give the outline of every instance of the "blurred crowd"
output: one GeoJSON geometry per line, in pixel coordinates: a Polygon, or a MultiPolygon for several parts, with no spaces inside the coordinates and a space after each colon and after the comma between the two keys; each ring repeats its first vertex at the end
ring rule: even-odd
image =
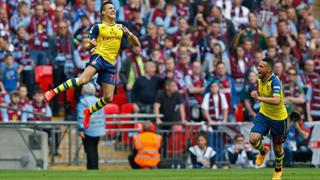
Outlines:
{"type": "MultiPolygon", "coordinates": [[[[289,114],[295,112],[301,115],[297,123],[292,123],[291,139],[300,134],[303,142],[309,137],[303,122],[320,120],[320,23],[312,12],[314,0],[147,0],[112,0],[117,10],[117,22],[123,24],[140,39],[142,47],[131,47],[124,38],[117,60],[117,68],[119,72],[118,85],[124,87],[128,102],[133,103],[134,112],[164,114],[164,118],[158,118],[156,123],[186,121],[230,122],[241,121],[251,121],[259,110],[260,104],[248,95],[257,88],[257,65],[266,55],[274,60],[274,72],[282,81],[286,104],[289,114]]],[[[59,114],[59,108],[67,104],[68,100],[65,96],[59,97],[50,106],[44,102],[41,90],[37,90],[38,84],[35,80],[35,67],[50,65],[53,69],[53,88],[69,78],[78,76],[83,70],[91,54],[83,50],[83,46],[88,40],[88,33],[93,24],[100,21],[99,13],[101,0],[0,0],[0,99],[3,106],[37,112],[44,119],[49,120],[52,115],[59,114]]],[[[25,115],[11,109],[1,109],[3,121],[20,119],[24,121],[37,119],[36,115],[25,115]]],[[[81,91],[77,90],[72,101],[79,102],[81,91]]],[[[68,113],[75,112],[75,108],[69,108],[68,113]]],[[[95,83],[98,92],[100,87],[95,83]]]]}

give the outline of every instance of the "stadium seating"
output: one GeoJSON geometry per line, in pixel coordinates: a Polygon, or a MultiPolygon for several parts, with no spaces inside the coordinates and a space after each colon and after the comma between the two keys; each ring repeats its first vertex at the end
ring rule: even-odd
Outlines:
{"type": "MultiPolygon", "coordinates": [[[[104,107],[104,111],[106,115],[118,114],[120,113],[120,109],[118,105],[116,104],[108,104],[104,107]]],[[[108,132],[108,129],[117,129],[118,127],[118,125],[116,124],[107,124],[106,126],[106,130],[107,130],[106,134],[110,136],[116,136],[117,133],[115,132],[108,132]]],[[[112,118],[106,118],[106,122],[108,122],[109,123],[114,121],[114,119],[112,118]]]]}
{"type": "Polygon", "coordinates": [[[50,90],[52,88],[53,80],[53,71],[52,66],[46,65],[40,65],[35,68],[35,77],[36,83],[38,83],[41,90],[45,92],[46,91],[50,90]]]}

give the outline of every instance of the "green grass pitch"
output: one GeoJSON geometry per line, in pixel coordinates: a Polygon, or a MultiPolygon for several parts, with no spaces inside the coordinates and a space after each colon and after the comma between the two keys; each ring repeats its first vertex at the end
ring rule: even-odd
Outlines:
{"type": "MultiPolygon", "coordinates": [[[[199,180],[206,179],[210,180],[214,179],[229,180],[247,180],[251,179],[264,180],[270,180],[272,175],[273,169],[267,168],[269,169],[233,169],[205,170],[110,170],[88,171],[0,171],[0,180],[9,180],[13,179],[22,180],[36,180],[40,179],[57,180],[73,180],[71,179],[80,180],[92,180],[99,179],[104,180],[108,179],[113,180],[131,179],[140,180],[159,180],[185,180],[192,179],[199,180]]],[[[320,169],[314,168],[308,168],[303,169],[293,168],[286,168],[284,172],[283,180],[320,180],[320,169]]]]}

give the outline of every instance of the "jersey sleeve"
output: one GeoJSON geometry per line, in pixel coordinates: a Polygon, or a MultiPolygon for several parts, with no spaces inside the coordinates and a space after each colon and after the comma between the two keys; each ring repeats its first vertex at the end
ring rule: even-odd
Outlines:
{"type": "Polygon", "coordinates": [[[273,96],[277,95],[280,96],[282,90],[281,85],[281,83],[279,79],[275,78],[272,82],[271,84],[272,88],[271,86],[272,90],[272,94],[273,96]]]}
{"type": "Polygon", "coordinates": [[[94,24],[91,28],[89,34],[89,39],[94,39],[98,37],[99,31],[99,25],[98,24],[94,24]]]}

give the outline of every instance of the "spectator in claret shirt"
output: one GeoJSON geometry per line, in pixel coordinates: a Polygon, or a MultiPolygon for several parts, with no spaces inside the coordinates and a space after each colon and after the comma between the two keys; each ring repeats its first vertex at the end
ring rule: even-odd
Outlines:
{"type": "Polygon", "coordinates": [[[284,102],[285,102],[288,114],[291,114],[298,106],[302,106],[305,102],[305,94],[303,89],[303,85],[298,82],[297,70],[294,68],[289,68],[287,72],[288,77],[288,81],[282,82],[283,86],[284,96],[284,102]]]}
{"type": "Polygon", "coordinates": [[[19,93],[16,91],[12,91],[10,95],[10,103],[7,104],[7,107],[12,108],[14,109],[6,109],[6,111],[2,111],[2,117],[4,122],[13,121],[19,121],[26,122],[26,119],[22,118],[25,114],[18,110],[24,110],[22,104],[19,103],[19,98],[20,100],[19,93]]]}
{"type": "MultiPolygon", "coordinates": [[[[234,112],[236,109],[236,107],[239,102],[239,98],[235,89],[235,86],[234,79],[226,74],[226,70],[225,65],[221,62],[220,62],[216,64],[216,73],[209,77],[208,80],[211,83],[207,83],[210,84],[213,82],[218,82],[220,85],[220,92],[224,93],[227,99],[229,109],[228,110],[228,120],[229,122],[233,122],[235,121],[234,116],[234,112]]],[[[205,92],[209,92],[210,86],[207,86],[207,87],[205,92]]]]}
{"type": "Polygon", "coordinates": [[[274,73],[281,81],[282,82],[286,82],[287,80],[286,72],[284,63],[283,63],[280,61],[275,61],[274,64],[274,73]]]}
{"type": "Polygon", "coordinates": [[[0,8],[0,37],[10,38],[8,37],[10,37],[10,33],[9,24],[7,13],[5,8],[0,8]]]}
{"type": "Polygon", "coordinates": [[[27,30],[30,34],[30,40],[29,40],[31,47],[30,55],[36,66],[40,65],[44,65],[48,64],[48,56],[49,40],[49,36],[53,35],[52,24],[51,20],[48,17],[44,16],[44,12],[43,7],[41,4],[37,4],[35,8],[35,12],[33,18],[32,16],[31,21],[28,26],[27,30]]]}
{"type": "Polygon", "coordinates": [[[281,53],[279,53],[277,59],[284,63],[286,71],[290,66],[294,67],[297,71],[299,68],[299,62],[297,58],[291,53],[292,51],[290,50],[292,50],[289,44],[285,42],[284,43],[280,45],[281,49],[281,53]]]}
{"type": "Polygon", "coordinates": [[[30,101],[27,95],[28,95],[28,91],[26,86],[24,85],[20,85],[18,89],[20,99],[20,103],[24,106],[30,105],[30,101]]]}
{"type": "Polygon", "coordinates": [[[157,33],[157,28],[155,24],[151,23],[152,24],[148,24],[147,29],[147,35],[141,38],[141,40],[142,44],[141,44],[144,54],[149,55],[150,55],[153,48],[159,47],[159,43],[157,33]]]}
{"type": "Polygon", "coordinates": [[[245,56],[245,52],[243,47],[242,46],[238,46],[236,49],[236,52],[231,57],[231,76],[233,77],[235,84],[235,88],[237,93],[240,94],[242,90],[244,81],[250,66],[250,62],[249,61],[245,56]]]}
{"type": "Polygon", "coordinates": [[[52,18],[54,15],[54,10],[51,6],[51,0],[43,0],[42,2],[44,10],[44,15],[50,18],[52,18]]]}
{"type": "Polygon", "coordinates": [[[15,62],[13,57],[11,54],[7,54],[5,57],[5,63],[1,64],[1,75],[0,77],[2,81],[3,86],[8,94],[9,93],[10,93],[17,90],[17,89],[19,82],[20,75],[21,69],[17,63],[15,62]]]}

